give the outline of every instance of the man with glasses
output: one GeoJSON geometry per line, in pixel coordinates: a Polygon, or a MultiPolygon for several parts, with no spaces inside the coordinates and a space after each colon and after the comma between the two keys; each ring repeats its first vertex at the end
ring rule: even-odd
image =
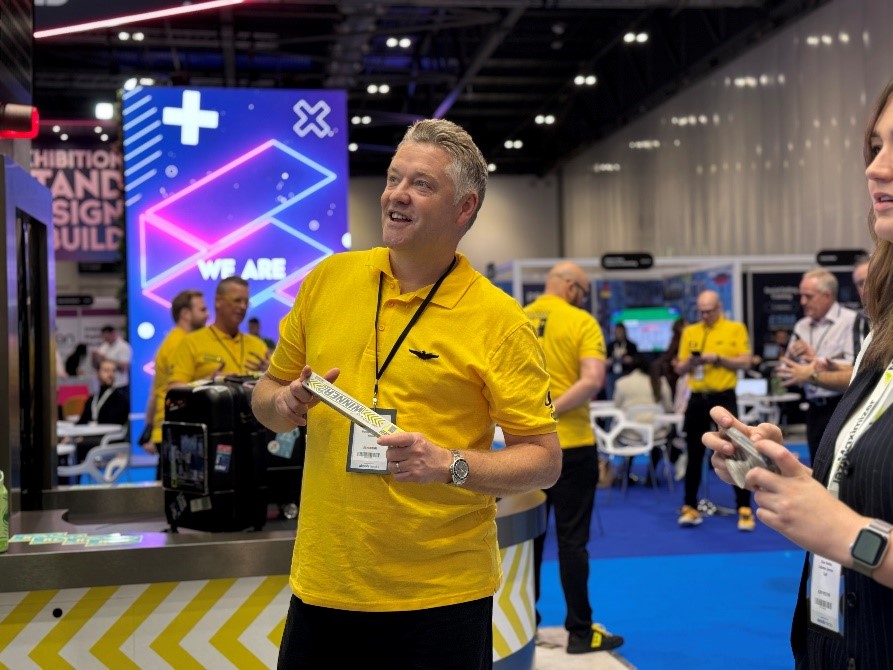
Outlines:
{"type": "Polygon", "coordinates": [[[804,315],[795,325],[790,344],[776,371],[786,386],[802,385],[808,405],[805,419],[810,462],[813,462],[824,431],[847,386],[835,383],[841,368],[850,370],[855,358],[854,329],[858,313],[837,303],[838,281],[830,271],[821,268],[808,271],[803,276],[799,285],[800,301],[804,315]]]}
{"type": "MultiPolygon", "coordinates": [[[[598,477],[598,453],[589,419],[589,402],[604,385],[606,349],[601,329],[593,316],[582,307],[589,292],[589,281],[583,270],[573,262],[560,262],[547,275],[544,293],[525,308],[544,350],[555,414],[558,418],[558,436],[562,452],[562,470],[558,481],[546,491],[548,512],[554,509],[560,578],[567,606],[565,625],[569,634],[567,653],[585,653],[618,648],[624,639],[593,625],[588,589],[589,564],[588,543],[598,477]]],[[[545,533],[534,540],[535,592],[538,601],[540,591],[540,573],[545,537],[545,533]]]]}
{"type": "MultiPolygon", "coordinates": [[[[752,361],[750,340],[744,324],[724,318],[720,297],[715,291],[705,290],[698,295],[696,307],[701,320],[686,327],[682,333],[675,371],[681,376],[687,374],[691,393],[685,413],[683,430],[686,436],[688,459],[685,476],[684,504],[677,522],[682,527],[693,527],[701,524],[703,520],[697,508],[697,497],[702,475],[702,467],[705,450],[701,440],[704,433],[714,430],[709,412],[712,407],[720,406],[737,416],[737,401],[735,391],[738,370],[750,368],[752,361]]],[[[738,516],[738,530],[753,531],[755,523],[750,503],[750,492],[734,486],[738,516]]]]}

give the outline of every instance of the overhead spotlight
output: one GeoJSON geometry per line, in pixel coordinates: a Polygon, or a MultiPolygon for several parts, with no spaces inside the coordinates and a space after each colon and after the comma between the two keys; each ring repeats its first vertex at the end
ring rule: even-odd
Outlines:
{"type": "Polygon", "coordinates": [[[145,37],[144,33],[140,32],[136,32],[132,34],[132,39],[135,41],[142,41],[146,38],[145,37]]]}
{"type": "Polygon", "coordinates": [[[371,94],[375,94],[378,93],[378,86],[375,84],[369,84],[367,87],[367,92],[371,94]]]}
{"type": "Polygon", "coordinates": [[[143,77],[139,79],[139,84],[142,86],[153,86],[156,82],[154,78],[150,77],[143,77]]]}
{"type": "Polygon", "coordinates": [[[629,32],[624,35],[623,39],[624,43],[630,44],[636,41],[636,34],[631,32],[629,32]]]}
{"type": "Polygon", "coordinates": [[[364,115],[361,120],[362,124],[365,125],[369,125],[371,122],[371,117],[367,115],[364,115]]]}
{"type": "Polygon", "coordinates": [[[355,152],[359,149],[357,143],[349,143],[348,146],[348,151],[351,152],[355,152]]]}
{"type": "Polygon", "coordinates": [[[520,140],[514,140],[512,143],[512,148],[517,149],[521,149],[523,146],[523,142],[520,140]]]}
{"type": "Polygon", "coordinates": [[[354,125],[359,125],[362,121],[360,116],[353,116],[351,119],[351,123],[354,125]]]}
{"type": "Polygon", "coordinates": [[[592,86],[596,84],[597,80],[596,76],[592,75],[587,75],[585,78],[585,84],[588,86],[592,86]]]}
{"type": "Polygon", "coordinates": [[[535,118],[535,123],[540,125],[545,123],[545,117],[542,115],[537,115],[535,118]]]}
{"type": "Polygon", "coordinates": [[[566,27],[564,23],[560,22],[556,22],[551,26],[552,32],[556,35],[562,35],[566,32],[566,27]]]}
{"type": "Polygon", "coordinates": [[[489,172],[493,172],[497,171],[497,165],[494,163],[489,163],[487,167],[489,172]]]}
{"type": "Polygon", "coordinates": [[[399,46],[402,48],[406,49],[410,47],[412,43],[411,39],[406,37],[399,39],[399,46]]]}
{"type": "Polygon", "coordinates": [[[379,87],[379,93],[384,94],[385,94],[389,93],[390,88],[388,84],[381,84],[379,87]]]}
{"type": "Polygon", "coordinates": [[[107,134],[103,133],[104,134],[100,135],[100,140],[104,142],[108,141],[109,137],[107,134]]]}
{"type": "Polygon", "coordinates": [[[129,91],[133,90],[137,86],[138,82],[137,78],[131,77],[124,82],[123,87],[124,91],[129,91]]]}
{"type": "Polygon", "coordinates": [[[513,148],[513,144],[512,140],[506,140],[504,143],[504,147],[507,149],[511,149],[513,148]]]}
{"type": "Polygon", "coordinates": [[[59,133],[61,129],[62,128],[58,125],[54,125],[52,128],[52,132],[55,133],[59,133]]]}
{"type": "Polygon", "coordinates": [[[125,31],[122,31],[117,34],[120,41],[128,41],[131,37],[130,33],[125,31]]]}
{"type": "Polygon", "coordinates": [[[98,102],[95,107],[95,117],[100,120],[109,120],[113,118],[114,114],[114,107],[112,103],[108,102],[98,102]]]}
{"type": "Polygon", "coordinates": [[[555,116],[550,114],[545,116],[545,124],[550,125],[554,124],[555,120],[555,116]]]}
{"type": "Polygon", "coordinates": [[[386,41],[386,46],[390,48],[396,48],[398,45],[398,39],[394,37],[389,37],[386,41]]]}
{"type": "Polygon", "coordinates": [[[103,130],[101,126],[95,126],[94,128],[94,132],[97,134],[99,134],[103,132],[103,130]]]}
{"type": "Polygon", "coordinates": [[[69,139],[69,135],[66,133],[62,133],[60,136],[60,140],[62,141],[66,141],[69,139]]]}
{"type": "Polygon", "coordinates": [[[577,75],[574,79],[574,81],[575,85],[580,86],[584,85],[585,83],[585,77],[581,75],[577,75]]]}
{"type": "Polygon", "coordinates": [[[638,43],[644,43],[648,41],[649,37],[649,36],[646,32],[641,32],[636,35],[635,40],[638,43]]]}

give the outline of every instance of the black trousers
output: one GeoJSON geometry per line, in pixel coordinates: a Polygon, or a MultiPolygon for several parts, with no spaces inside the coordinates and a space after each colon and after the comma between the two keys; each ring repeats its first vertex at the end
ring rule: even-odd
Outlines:
{"type": "MultiPolygon", "coordinates": [[[[562,449],[562,470],[558,482],[545,492],[547,499],[547,519],[550,510],[554,511],[560,579],[567,607],[565,626],[569,633],[582,635],[591,633],[592,613],[588,591],[589,561],[588,544],[598,478],[598,457],[596,445],[566,449],[562,449]]],[[[545,533],[534,539],[535,595],[538,602],[540,594],[540,573],[545,537],[545,533]]],[[[537,611],[537,624],[541,617],[537,611]]]]}
{"type": "MultiPolygon", "coordinates": [[[[734,389],[715,393],[691,393],[685,414],[684,427],[688,452],[688,459],[685,477],[684,504],[696,508],[698,500],[698,492],[702,477],[702,469],[706,448],[701,441],[703,434],[716,428],[709,414],[709,410],[715,406],[721,406],[737,417],[737,403],[734,389]]],[[[750,506],[750,492],[745,489],[734,487],[737,507],[750,506]]]]}
{"type": "Polygon", "coordinates": [[[357,612],[308,605],[293,595],[290,604],[279,652],[278,670],[380,667],[396,670],[491,670],[493,666],[492,621],[493,598],[489,597],[465,603],[421,610],[390,612],[357,612]]]}
{"type": "Polygon", "coordinates": [[[825,398],[815,399],[809,402],[809,406],[806,411],[805,418],[808,448],[810,456],[810,464],[814,463],[816,454],[826,428],[834,412],[842,397],[841,395],[825,398]]]}

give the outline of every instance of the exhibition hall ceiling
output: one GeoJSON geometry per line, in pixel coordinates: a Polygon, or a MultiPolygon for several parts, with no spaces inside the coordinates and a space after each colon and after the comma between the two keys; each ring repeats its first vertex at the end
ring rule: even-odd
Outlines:
{"type": "MultiPolygon", "coordinates": [[[[216,9],[37,39],[34,46],[34,97],[43,119],[91,121],[97,101],[112,101],[128,79],[150,79],[160,86],[298,88],[347,90],[351,175],[381,175],[407,125],[416,119],[435,116],[451,119],[468,129],[498,173],[547,175],[589,144],[609,134],[824,2],[820,0],[449,0],[359,1],[231,0],[235,4],[216,9]]],[[[41,6],[51,2],[37,2],[36,29],[41,29],[41,6]]],[[[115,141],[114,123],[105,126],[110,141],[115,141]]],[[[167,6],[188,4],[173,0],[167,6]]]]}

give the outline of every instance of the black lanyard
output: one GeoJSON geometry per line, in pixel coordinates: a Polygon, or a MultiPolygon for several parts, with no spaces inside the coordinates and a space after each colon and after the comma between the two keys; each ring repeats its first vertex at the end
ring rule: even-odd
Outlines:
{"type": "Polygon", "coordinates": [[[434,284],[396,341],[381,367],[378,366],[378,325],[380,313],[382,295],[383,273],[380,272],[374,329],[375,333],[375,358],[376,374],[373,392],[372,409],[376,408],[378,392],[379,381],[402,343],[438,290],[443,282],[457,264],[455,256],[451,264],[434,284]]]}
{"type": "Polygon", "coordinates": [[[229,356],[235,363],[237,368],[236,373],[241,374],[243,373],[244,365],[244,335],[240,339],[240,360],[236,360],[235,356],[229,348],[215,331],[213,324],[212,326],[209,326],[214,337],[229,356]]]}

